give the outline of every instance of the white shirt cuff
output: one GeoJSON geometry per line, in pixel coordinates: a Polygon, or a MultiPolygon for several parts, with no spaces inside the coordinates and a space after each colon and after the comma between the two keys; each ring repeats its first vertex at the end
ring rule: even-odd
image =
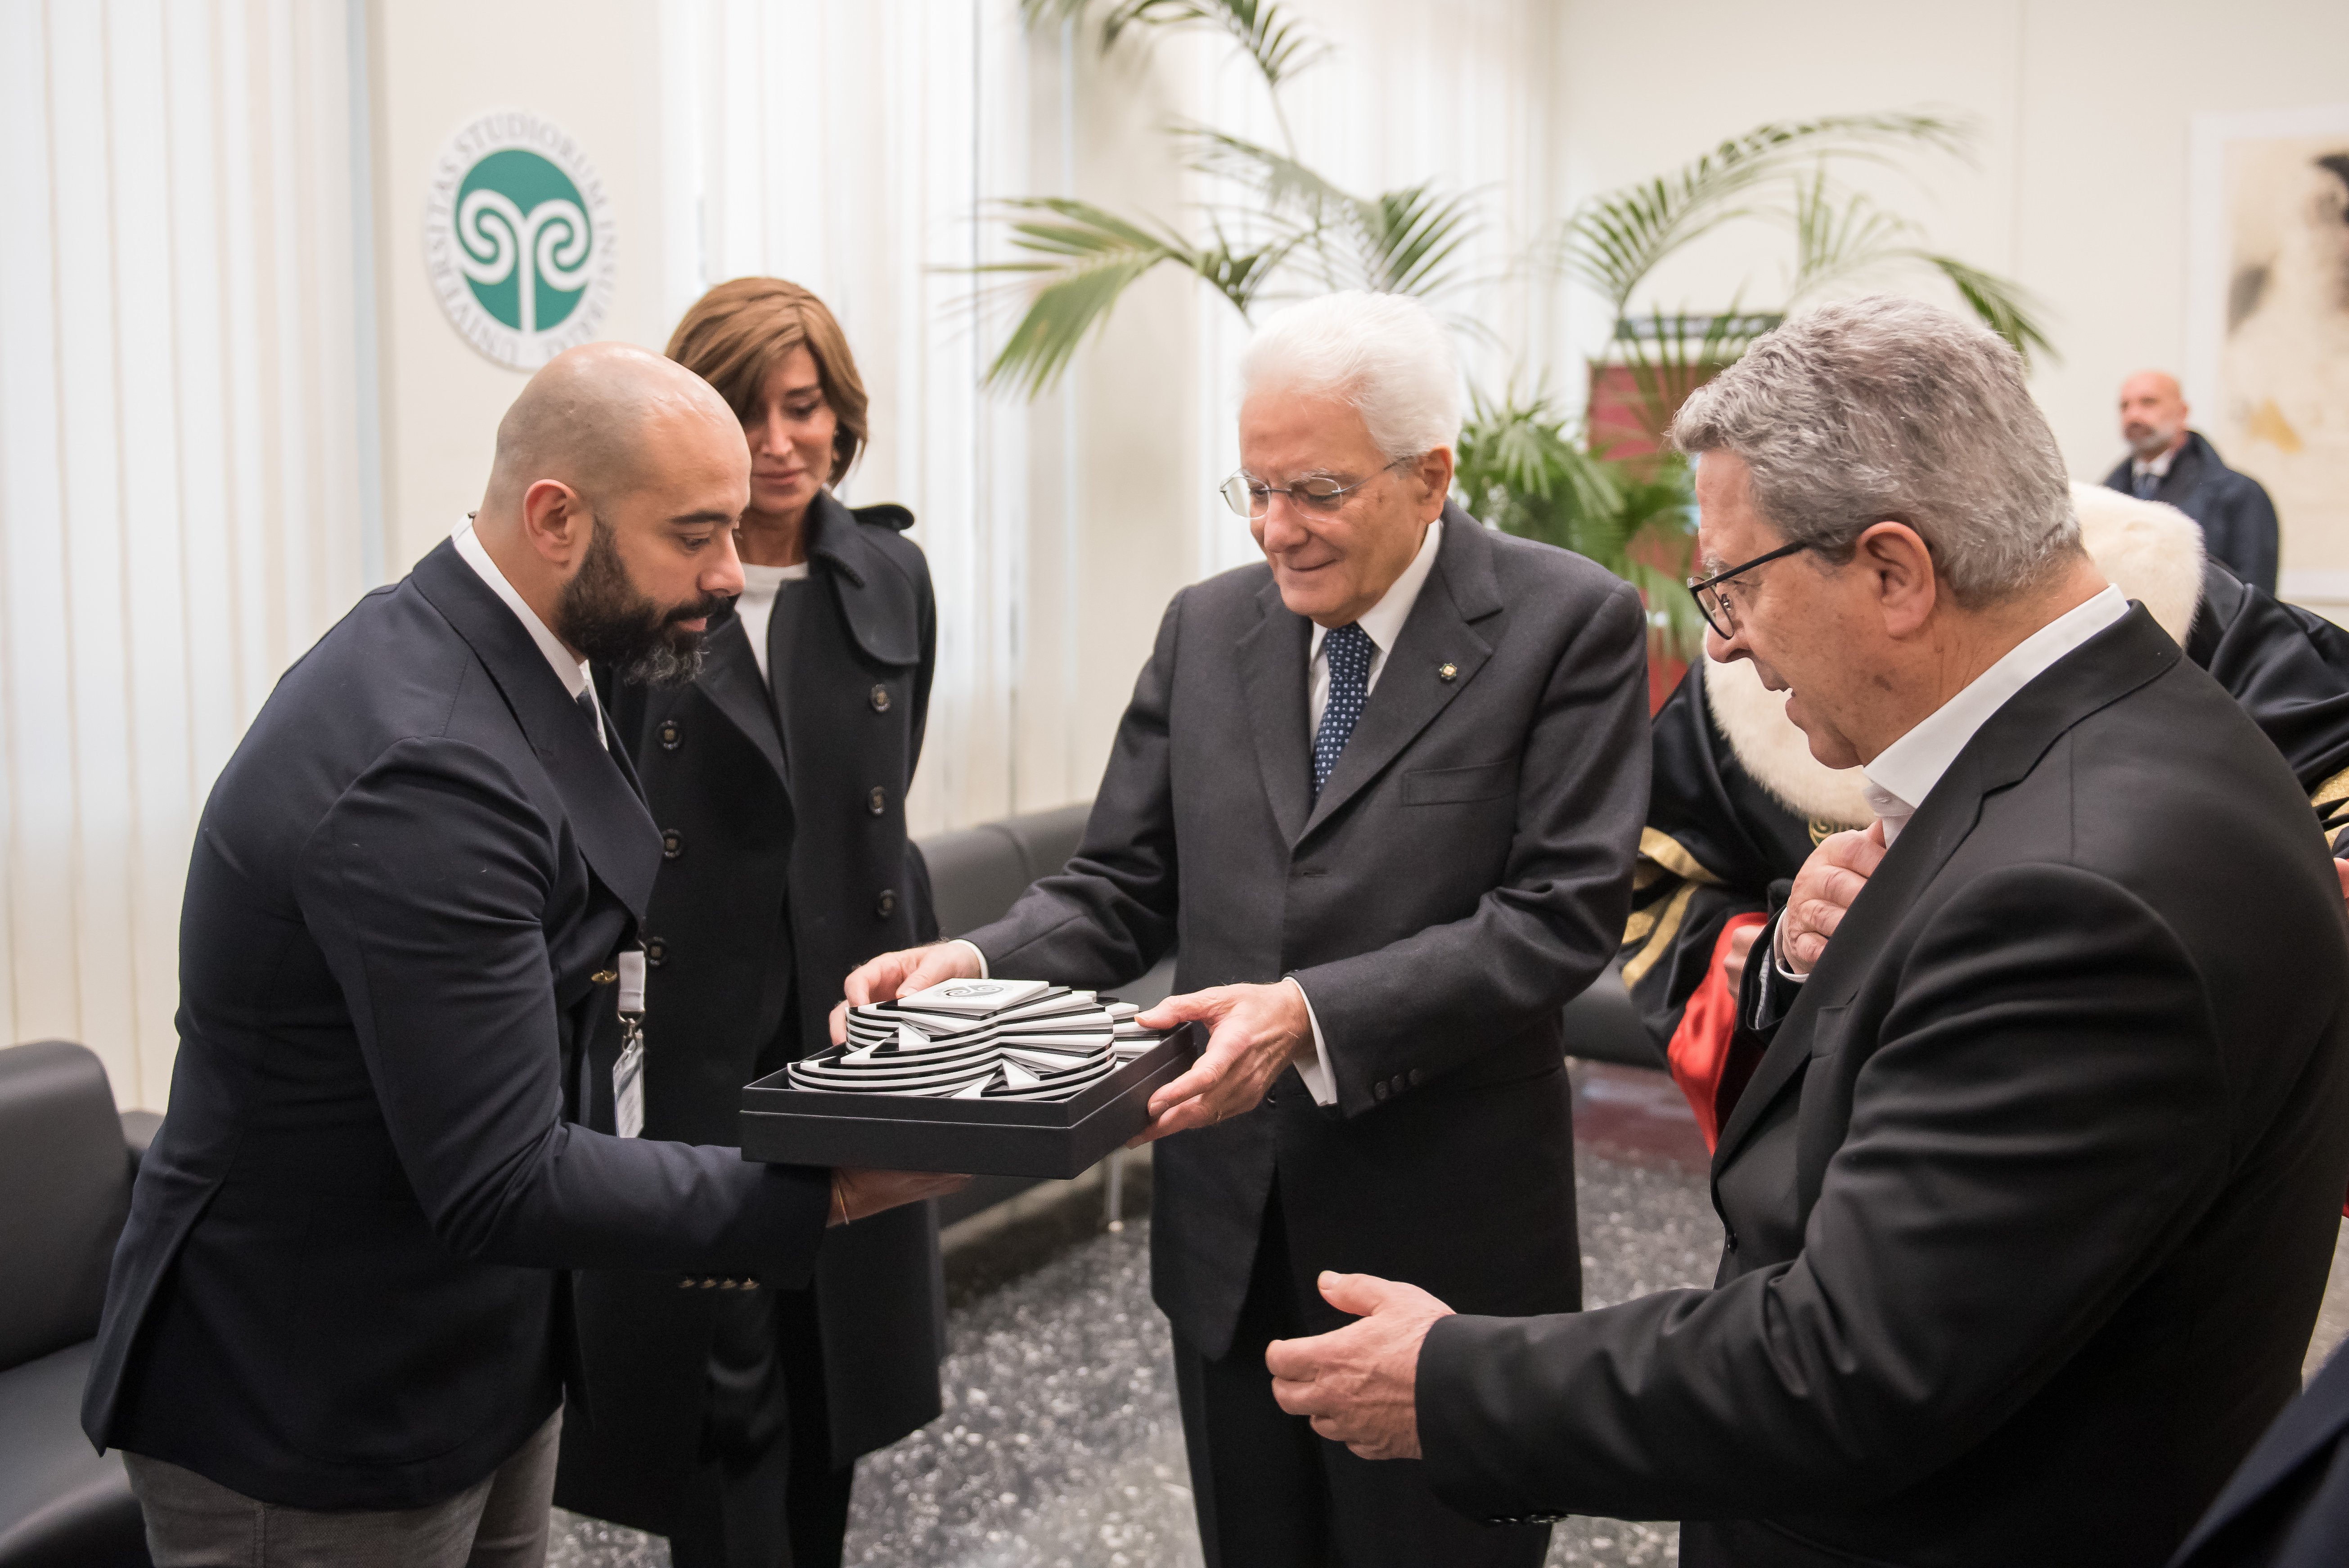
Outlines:
{"type": "Polygon", "coordinates": [[[1779,977],[1789,984],[1801,985],[1806,980],[1807,975],[1795,972],[1786,965],[1782,952],[1783,921],[1773,927],[1772,954],[1774,965],[1779,977]]]}
{"type": "Polygon", "coordinates": [[[1295,976],[1284,977],[1304,1003],[1312,1030],[1316,1053],[1315,1061],[1295,1063],[1299,1076],[1318,1105],[1327,1107],[1337,1103],[1333,1075],[1321,1029],[1309,997],[1295,976]]]}
{"type": "Polygon", "coordinates": [[[975,944],[964,939],[953,939],[946,944],[964,948],[973,955],[978,966],[977,978],[985,979],[991,978],[987,956],[975,944]]]}

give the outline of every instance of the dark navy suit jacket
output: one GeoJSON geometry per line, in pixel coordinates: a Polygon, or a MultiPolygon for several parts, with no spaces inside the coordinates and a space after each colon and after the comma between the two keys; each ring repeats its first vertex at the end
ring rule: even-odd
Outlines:
{"type": "Polygon", "coordinates": [[[830,1196],[823,1173],[744,1164],[732,1150],[616,1139],[576,1124],[592,1023],[616,1002],[609,976],[617,948],[634,944],[662,845],[635,787],[515,616],[447,542],[398,585],[370,593],[282,679],[214,787],[197,833],[182,914],[181,1040],[167,1119],[141,1169],[114,1264],[82,1419],[92,1440],[178,1463],[251,1497],[307,1509],[402,1509],[442,1500],[490,1473],[554,1412],[574,1366],[567,1268],[751,1272],[783,1284],[805,1283],[830,1196]]]}
{"type": "Polygon", "coordinates": [[[2173,1559],[2171,1568],[2334,1568],[2349,1560],[2349,1355],[2334,1354],[2300,1398],[2283,1409],[2173,1559]]]}
{"type": "MultiPolygon", "coordinates": [[[[2179,508],[2203,528],[2208,554],[2225,564],[2241,582],[2274,596],[2278,588],[2279,522],[2272,501],[2257,480],[2227,466],[2205,437],[2192,431],[2149,498],[2179,508]]],[[[2134,494],[2132,463],[2125,459],[2106,478],[2106,488],[2134,494]]]]}

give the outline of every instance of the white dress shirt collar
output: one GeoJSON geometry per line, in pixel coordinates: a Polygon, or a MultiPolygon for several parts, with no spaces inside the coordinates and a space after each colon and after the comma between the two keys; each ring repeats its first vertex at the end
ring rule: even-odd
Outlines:
{"type": "MultiPolygon", "coordinates": [[[[1391,650],[1411,613],[1431,571],[1439,550],[1444,521],[1440,516],[1428,524],[1423,542],[1412,561],[1378,602],[1355,623],[1369,635],[1381,655],[1391,650]]],[[[1316,624],[1312,630],[1308,661],[1319,655],[1328,630],[1316,624]]]]}
{"type": "Polygon", "coordinates": [[[1866,765],[1864,793],[1870,806],[1884,821],[1886,842],[1891,842],[1979,729],[2033,678],[2126,615],[2130,606],[2117,587],[2109,586],[2030,635],[1866,765]]]}
{"type": "MultiPolygon", "coordinates": [[[[592,691],[589,662],[574,656],[506,578],[478,538],[472,520],[469,518],[456,530],[451,540],[459,554],[517,617],[575,703],[582,693],[592,691]]],[[[605,735],[599,703],[596,713],[599,739],[605,735]]]]}
{"type": "Polygon", "coordinates": [[[2138,477],[2150,473],[2158,478],[2166,478],[2176,458],[2184,450],[2185,443],[2182,442],[2151,459],[2132,459],[2132,474],[2138,477]]]}

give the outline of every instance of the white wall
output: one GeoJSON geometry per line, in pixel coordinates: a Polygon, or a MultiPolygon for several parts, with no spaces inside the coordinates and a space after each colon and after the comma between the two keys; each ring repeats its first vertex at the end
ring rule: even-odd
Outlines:
{"type": "Polygon", "coordinates": [[[532,111],[572,134],[604,180],[611,198],[618,253],[617,286],[600,335],[659,349],[672,323],[678,255],[667,237],[689,224],[690,191],[683,217],[666,204],[673,181],[665,8],[634,0],[567,0],[560,6],[479,0],[372,0],[365,6],[371,150],[388,577],[396,578],[442,539],[478,504],[492,455],[496,425],[527,377],[479,354],[449,325],[424,266],[423,219],[435,162],[450,135],[482,113],[513,107],[532,111]]]}
{"type": "Polygon", "coordinates": [[[341,5],[277,0],[166,5],[123,0],[7,0],[0,5],[0,1027],[8,1042],[63,1036],[98,1050],[124,1104],[162,1105],[176,1041],[178,909],[194,823],[214,776],[284,666],[322,632],[360,590],[366,540],[361,496],[347,38],[341,5]]]}
{"type": "MultiPolygon", "coordinates": [[[[1928,226],[1939,247],[2020,280],[2046,302],[2062,362],[2040,365],[2033,382],[2076,478],[2100,478],[2122,454],[2115,412],[2120,379],[2139,367],[2185,368],[2189,121],[2192,114],[2349,101],[2340,66],[2349,56],[2349,7],[2335,0],[2247,0],[2221,7],[2168,0],[1993,0],[1958,11],[1913,0],[1795,0],[1764,10],[1725,0],[1672,0],[1644,7],[1562,0],[1556,79],[1570,192],[1575,198],[1676,165],[1716,141],[1765,120],[1886,108],[1952,108],[1976,116],[1985,131],[1975,169],[1944,160],[1918,162],[1924,188],[1879,178],[1869,187],[1928,226]]],[[[1720,237],[1655,281],[1654,298],[1666,307],[1713,308],[1746,282],[1748,304],[1774,303],[1775,265],[1741,230],[1720,237]]],[[[2299,538],[2284,518],[2283,568],[2332,554],[2337,542],[2299,538]]],[[[1586,335],[1603,325],[1586,309],[1574,323],[1586,335]]]]}

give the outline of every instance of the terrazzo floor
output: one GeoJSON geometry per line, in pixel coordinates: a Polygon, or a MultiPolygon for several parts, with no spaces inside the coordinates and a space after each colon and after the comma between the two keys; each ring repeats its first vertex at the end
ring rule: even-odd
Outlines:
{"type": "MultiPolygon", "coordinates": [[[[859,1462],[845,1563],[908,1568],[1198,1568],[1200,1561],[1173,1385],[1167,1325],[1148,1299],[1146,1219],[1080,1243],[1043,1265],[949,1311],[944,1414],[927,1428],[859,1462]]],[[[1673,1086],[1661,1075],[1581,1063],[1577,1069],[1578,1172],[1586,1302],[1602,1306],[1658,1289],[1709,1282],[1718,1255],[1720,1230],[1705,1191],[1702,1145],[1673,1086]]],[[[1578,1518],[1557,1526],[1547,1566],[1616,1564],[1659,1568],[1677,1562],[1676,1526],[1578,1518]]],[[[557,1510],[549,1563],[560,1568],[667,1568],[665,1542],[557,1510]]],[[[2349,1269],[2340,1256],[2309,1359],[2312,1369],[2349,1327],[2349,1269]]]]}

